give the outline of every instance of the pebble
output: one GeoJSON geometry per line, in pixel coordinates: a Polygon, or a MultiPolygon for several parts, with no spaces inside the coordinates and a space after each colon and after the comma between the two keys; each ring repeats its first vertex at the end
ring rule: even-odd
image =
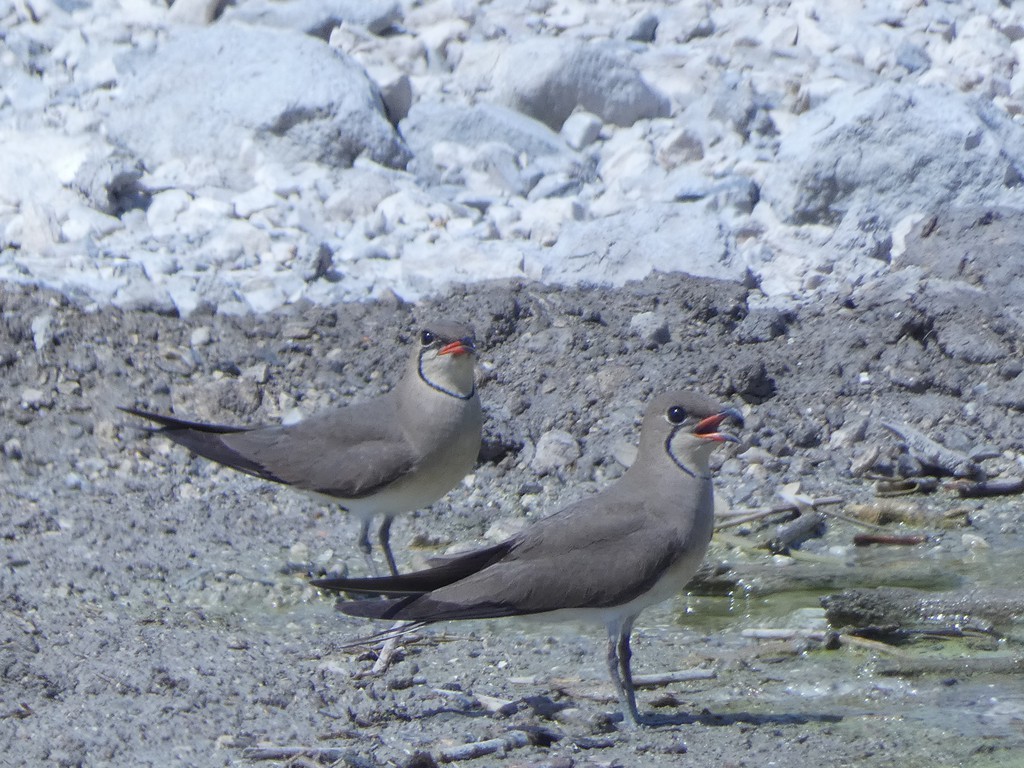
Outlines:
{"type": "Polygon", "coordinates": [[[576,461],[581,455],[580,445],[572,435],[562,430],[551,430],[542,434],[537,442],[531,466],[540,475],[544,475],[562,468],[576,461]]]}
{"type": "Polygon", "coordinates": [[[563,124],[560,132],[568,145],[574,149],[578,150],[590,145],[599,137],[603,123],[599,117],[587,112],[574,112],[563,124]]]}
{"type": "Polygon", "coordinates": [[[26,388],[21,391],[20,400],[22,408],[34,410],[38,410],[50,407],[53,403],[53,398],[52,393],[48,393],[38,388],[26,388]]]}
{"type": "Polygon", "coordinates": [[[194,348],[208,345],[212,339],[212,332],[209,326],[199,326],[193,330],[190,336],[190,345],[194,348]]]}

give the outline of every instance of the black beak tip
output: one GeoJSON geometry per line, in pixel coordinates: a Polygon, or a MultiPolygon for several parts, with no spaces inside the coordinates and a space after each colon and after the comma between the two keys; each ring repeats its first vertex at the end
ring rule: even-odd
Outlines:
{"type": "Polygon", "coordinates": [[[730,419],[741,429],[745,426],[743,414],[736,408],[729,407],[722,412],[722,415],[730,419]]]}

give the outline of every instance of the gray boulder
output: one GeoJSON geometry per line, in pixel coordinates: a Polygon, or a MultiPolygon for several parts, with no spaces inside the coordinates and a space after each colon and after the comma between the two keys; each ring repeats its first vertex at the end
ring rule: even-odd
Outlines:
{"type": "Polygon", "coordinates": [[[630,126],[640,119],[668,116],[670,107],[668,99],[645,81],[638,70],[625,61],[626,49],[613,43],[593,42],[574,42],[558,39],[535,39],[510,46],[500,57],[493,78],[497,100],[544,123],[557,132],[575,109],[581,108],[619,126],[630,126]]]}
{"type": "Polygon", "coordinates": [[[548,155],[572,152],[563,138],[538,121],[505,107],[489,104],[466,106],[427,101],[422,101],[415,104],[400,125],[403,136],[415,155],[420,155],[438,142],[445,141],[471,146],[494,142],[505,143],[517,153],[524,153],[533,158],[548,155]]]}
{"type": "Polygon", "coordinates": [[[327,41],[333,29],[343,23],[350,24],[364,28],[372,34],[379,34],[399,21],[403,15],[397,0],[250,0],[242,4],[229,6],[224,10],[223,19],[297,30],[327,41]]]}
{"type": "Polygon", "coordinates": [[[1024,166],[1024,142],[1008,118],[945,89],[883,84],[869,88],[848,87],[800,118],[798,127],[783,137],[774,171],[765,178],[761,193],[785,223],[837,225],[850,210],[862,217],[878,216],[882,222],[893,223],[910,208],[920,210],[924,201],[931,207],[998,201],[1010,187],[1020,185],[1024,166]]]}
{"type": "Polygon", "coordinates": [[[387,119],[377,90],[360,65],[321,41],[295,31],[237,24],[220,24],[206,28],[189,27],[172,30],[167,39],[151,50],[135,52],[119,61],[120,93],[111,105],[107,123],[110,139],[137,154],[149,168],[172,160],[209,161],[222,178],[248,172],[251,162],[240,156],[251,142],[272,159],[282,162],[315,161],[346,168],[362,153],[384,165],[404,168],[410,153],[387,119]]]}
{"type": "Polygon", "coordinates": [[[663,203],[646,205],[636,210],[592,220],[566,223],[555,246],[534,254],[544,281],[568,283],[586,282],[621,285],[628,281],[641,279],[653,271],[687,273],[691,275],[743,281],[747,275],[747,266],[730,256],[728,234],[724,226],[699,203],[663,203]]]}

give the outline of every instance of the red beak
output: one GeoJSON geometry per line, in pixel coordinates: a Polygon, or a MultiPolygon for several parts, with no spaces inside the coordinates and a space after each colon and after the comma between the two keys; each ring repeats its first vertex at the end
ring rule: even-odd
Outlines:
{"type": "Polygon", "coordinates": [[[739,442],[738,438],[730,434],[717,431],[722,422],[731,417],[742,427],[743,421],[742,415],[737,409],[729,408],[717,414],[702,419],[694,428],[694,434],[702,438],[719,442],[739,442]]]}
{"type": "Polygon", "coordinates": [[[472,353],[474,349],[472,345],[463,340],[459,339],[451,342],[442,347],[438,352],[439,355],[459,355],[472,353]]]}

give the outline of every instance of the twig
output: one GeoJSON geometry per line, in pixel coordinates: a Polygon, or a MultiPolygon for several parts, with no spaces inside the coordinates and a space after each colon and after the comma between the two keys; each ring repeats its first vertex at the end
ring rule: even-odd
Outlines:
{"type": "Polygon", "coordinates": [[[503,753],[510,750],[530,745],[532,740],[529,734],[520,730],[514,730],[501,737],[471,743],[443,749],[438,754],[438,760],[445,763],[472,759],[497,753],[503,753]]]}
{"type": "Polygon", "coordinates": [[[1024,477],[1007,477],[994,479],[985,481],[967,482],[958,481],[952,484],[960,496],[970,498],[985,497],[989,496],[1017,494],[1024,492],[1024,477]]]}
{"type": "MultiPolygon", "coordinates": [[[[400,632],[396,632],[388,637],[383,644],[373,665],[370,672],[373,675],[379,675],[384,673],[390,666],[393,659],[396,654],[402,647],[399,641],[402,636],[400,632]]],[[[404,626],[408,622],[398,621],[390,628],[389,632],[394,632],[404,626]]]]}
{"type": "Polygon", "coordinates": [[[921,464],[929,468],[939,470],[946,474],[958,477],[972,477],[978,475],[979,467],[977,462],[961,452],[948,448],[932,439],[919,430],[904,424],[882,422],[881,426],[893,433],[903,442],[909,454],[921,464]]]}
{"type": "Polygon", "coordinates": [[[336,748],[323,748],[300,746],[269,746],[245,748],[242,752],[243,759],[250,761],[270,761],[293,760],[297,758],[308,757],[324,763],[335,763],[345,758],[347,751],[336,748]]]}
{"type": "Polygon", "coordinates": [[[813,509],[822,506],[844,503],[844,498],[837,496],[831,496],[817,499],[810,499],[806,504],[799,504],[795,502],[788,502],[768,507],[740,510],[728,513],[723,520],[715,525],[715,529],[719,530],[740,525],[762,519],[771,515],[786,512],[800,511],[807,506],[813,509]]]}
{"type": "Polygon", "coordinates": [[[888,530],[883,526],[871,523],[840,513],[833,511],[829,511],[823,510],[822,513],[834,518],[851,524],[857,526],[871,530],[883,531],[888,530]]]}
{"type": "Polygon", "coordinates": [[[948,657],[934,658],[903,659],[878,668],[878,674],[886,676],[914,676],[928,674],[954,675],[958,677],[970,676],[977,674],[996,675],[1019,674],[1024,673],[1024,656],[992,656],[986,657],[952,658],[948,657]]]}
{"type": "Polygon", "coordinates": [[[825,520],[823,512],[807,512],[800,515],[795,519],[777,527],[773,537],[761,545],[774,554],[788,554],[791,546],[796,547],[801,543],[809,538],[822,535],[825,528],[824,524],[825,520]]]}
{"type": "Polygon", "coordinates": [[[860,533],[853,536],[853,542],[855,546],[867,546],[873,544],[912,546],[928,542],[928,536],[920,534],[893,535],[870,533],[860,533]]]}
{"type": "Polygon", "coordinates": [[[642,687],[646,688],[657,687],[679,682],[713,679],[717,677],[716,669],[695,668],[691,669],[641,675],[634,675],[633,680],[635,687],[642,687]]]}
{"type": "Polygon", "coordinates": [[[741,636],[761,640],[782,640],[805,639],[825,643],[830,637],[838,637],[841,644],[862,648],[894,656],[904,656],[903,652],[891,646],[881,642],[863,638],[846,633],[835,633],[819,630],[792,628],[749,628],[741,631],[741,636]]]}

